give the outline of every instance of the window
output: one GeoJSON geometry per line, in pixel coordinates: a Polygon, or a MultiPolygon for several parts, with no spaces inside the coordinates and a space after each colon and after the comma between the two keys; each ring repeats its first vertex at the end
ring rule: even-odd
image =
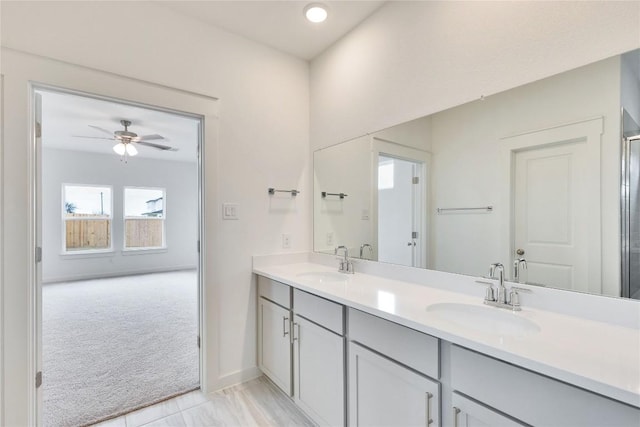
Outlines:
{"type": "Polygon", "coordinates": [[[112,222],[112,191],[110,186],[75,185],[63,184],[63,199],[62,214],[65,234],[64,239],[64,252],[91,251],[101,251],[110,250],[112,246],[111,234],[112,222]]]}
{"type": "Polygon", "coordinates": [[[140,249],[165,248],[164,230],[165,210],[165,189],[157,188],[139,188],[125,187],[124,192],[124,204],[125,236],[124,249],[140,249]]]}
{"type": "Polygon", "coordinates": [[[394,160],[386,158],[381,158],[379,162],[378,175],[378,190],[390,189],[394,189],[394,160]]]}

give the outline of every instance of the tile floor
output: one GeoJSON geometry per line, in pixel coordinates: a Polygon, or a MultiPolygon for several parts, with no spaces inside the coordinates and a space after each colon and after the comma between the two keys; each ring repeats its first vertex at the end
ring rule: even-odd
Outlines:
{"type": "Polygon", "coordinates": [[[193,427],[216,426],[314,426],[313,422],[309,420],[293,402],[293,401],[263,376],[254,380],[206,395],[199,390],[188,393],[98,424],[93,427],[193,427]]]}

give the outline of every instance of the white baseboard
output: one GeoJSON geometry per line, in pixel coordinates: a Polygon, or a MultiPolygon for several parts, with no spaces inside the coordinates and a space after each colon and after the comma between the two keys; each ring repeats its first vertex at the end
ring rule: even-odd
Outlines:
{"type": "Polygon", "coordinates": [[[212,392],[227,388],[259,377],[263,374],[258,367],[255,366],[247,369],[237,371],[223,376],[219,378],[207,392],[212,392]]]}
{"type": "Polygon", "coordinates": [[[99,273],[77,274],[79,275],[62,276],[44,279],[42,283],[46,284],[96,279],[119,277],[144,274],[158,273],[188,270],[196,270],[198,266],[174,266],[172,267],[164,267],[145,269],[113,272],[107,271],[99,273]]]}

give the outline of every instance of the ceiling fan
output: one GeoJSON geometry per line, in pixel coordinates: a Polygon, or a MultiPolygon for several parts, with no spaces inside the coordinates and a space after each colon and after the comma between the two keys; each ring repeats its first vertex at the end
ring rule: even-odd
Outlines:
{"type": "Polygon", "coordinates": [[[177,148],[166,145],[148,142],[152,140],[161,140],[165,139],[163,136],[156,134],[137,136],[139,135],[128,130],[128,128],[132,122],[124,119],[119,121],[124,128],[124,130],[109,131],[109,130],[93,125],[88,125],[88,126],[112,136],[110,138],[102,137],[87,136],[73,135],[77,137],[95,139],[99,139],[114,140],[119,142],[112,148],[116,153],[122,156],[128,155],[133,156],[139,154],[134,144],[141,145],[164,151],[178,151],[177,148]]]}

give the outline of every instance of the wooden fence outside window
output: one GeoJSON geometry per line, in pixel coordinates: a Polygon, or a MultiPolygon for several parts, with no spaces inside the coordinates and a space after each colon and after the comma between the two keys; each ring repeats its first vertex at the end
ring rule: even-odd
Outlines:
{"type": "MultiPolygon", "coordinates": [[[[71,214],[67,213],[65,222],[66,232],[66,251],[91,250],[102,250],[111,248],[111,219],[89,214],[71,214]],[[76,219],[79,217],[89,217],[86,219],[76,219]]],[[[163,246],[163,220],[156,218],[125,219],[125,248],[147,248],[163,246]]]]}

